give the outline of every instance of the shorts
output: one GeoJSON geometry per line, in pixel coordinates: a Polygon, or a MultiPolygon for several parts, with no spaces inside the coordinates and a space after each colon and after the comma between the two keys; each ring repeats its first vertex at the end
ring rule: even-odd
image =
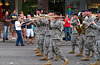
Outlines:
{"type": "Polygon", "coordinates": [[[27,37],[31,37],[29,36],[33,37],[34,35],[33,30],[31,29],[26,29],[26,31],[27,37]]]}
{"type": "Polygon", "coordinates": [[[15,29],[15,24],[11,24],[10,29],[11,32],[15,32],[14,27],[15,29]]]}

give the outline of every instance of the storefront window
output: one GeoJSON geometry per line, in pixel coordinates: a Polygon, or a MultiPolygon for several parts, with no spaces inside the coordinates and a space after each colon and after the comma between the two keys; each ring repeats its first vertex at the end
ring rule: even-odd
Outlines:
{"type": "Polygon", "coordinates": [[[92,9],[93,10],[93,14],[96,14],[99,9],[100,11],[100,4],[92,3],[91,4],[87,4],[88,8],[88,9],[92,9]]]}

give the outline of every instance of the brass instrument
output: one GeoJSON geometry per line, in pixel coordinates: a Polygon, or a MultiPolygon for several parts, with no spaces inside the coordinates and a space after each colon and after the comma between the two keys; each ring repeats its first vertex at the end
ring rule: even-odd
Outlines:
{"type": "MultiPolygon", "coordinates": [[[[80,24],[77,28],[76,26],[77,33],[78,31],[79,37],[81,34],[81,29],[80,24]]],[[[79,24],[78,18],[77,20],[77,24],[79,24]]]]}
{"type": "MultiPolygon", "coordinates": [[[[85,34],[85,30],[83,29],[85,29],[85,25],[83,23],[81,26],[81,33],[84,34],[85,34]]],[[[84,21],[84,17],[82,17],[83,22],[84,21]]]]}

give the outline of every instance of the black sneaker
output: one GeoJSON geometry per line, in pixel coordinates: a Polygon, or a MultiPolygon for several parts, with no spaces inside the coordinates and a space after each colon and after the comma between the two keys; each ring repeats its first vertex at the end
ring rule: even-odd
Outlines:
{"type": "Polygon", "coordinates": [[[14,46],[18,46],[20,45],[16,45],[14,46]]]}
{"type": "Polygon", "coordinates": [[[20,46],[24,46],[26,45],[22,45],[20,46]]]}
{"type": "Polygon", "coordinates": [[[9,40],[7,37],[6,40],[9,40]]]}
{"type": "Polygon", "coordinates": [[[3,42],[5,42],[5,39],[3,37],[3,42]]]}

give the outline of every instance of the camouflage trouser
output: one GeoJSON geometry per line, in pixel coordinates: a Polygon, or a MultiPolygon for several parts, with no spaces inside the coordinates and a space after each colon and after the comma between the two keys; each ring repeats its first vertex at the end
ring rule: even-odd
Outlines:
{"type": "Polygon", "coordinates": [[[94,52],[94,46],[93,48],[95,41],[95,37],[88,36],[87,38],[86,36],[85,48],[85,54],[86,56],[90,56],[90,53],[91,51],[94,52]]]}
{"type": "Polygon", "coordinates": [[[41,35],[39,37],[39,48],[42,53],[43,51],[43,47],[44,41],[44,37],[45,36],[41,35]]]}
{"type": "Polygon", "coordinates": [[[44,55],[48,55],[48,50],[50,43],[50,37],[52,36],[45,36],[44,40],[43,51],[44,55]]]}
{"type": "Polygon", "coordinates": [[[82,51],[82,53],[84,49],[84,45],[86,37],[85,34],[82,34],[79,39],[79,51],[82,51]]]}
{"type": "Polygon", "coordinates": [[[60,43],[60,40],[54,39],[50,39],[50,45],[48,51],[48,59],[53,59],[54,54],[57,54],[60,58],[60,59],[64,60],[65,58],[65,57],[62,52],[59,48],[57,44],[58,43],[60,43]]]}
{"type": "Polygon", "coordinates": [[[100,54],[100,40],[96,40],[96,44],[95,42],[94,46],[95,58],[97,60],[99,60],[100,54]]]}
{"type": "Polygon", "coordinates": [[[73,51],[75,48],[75,46],[78,46],[77,42],[79,38],[78,38],[77,34],[76,36],[72,35],[72,41],[71,39],[72,44],[72,46],[71,44],[73,51]]]}
{"type": "Polygon", "coordinates": [[[39,36],[41,35],[37,34],[36,33],[35,40],[36,45],[37,43],[37,48],[39,48],[39,36]]]}

